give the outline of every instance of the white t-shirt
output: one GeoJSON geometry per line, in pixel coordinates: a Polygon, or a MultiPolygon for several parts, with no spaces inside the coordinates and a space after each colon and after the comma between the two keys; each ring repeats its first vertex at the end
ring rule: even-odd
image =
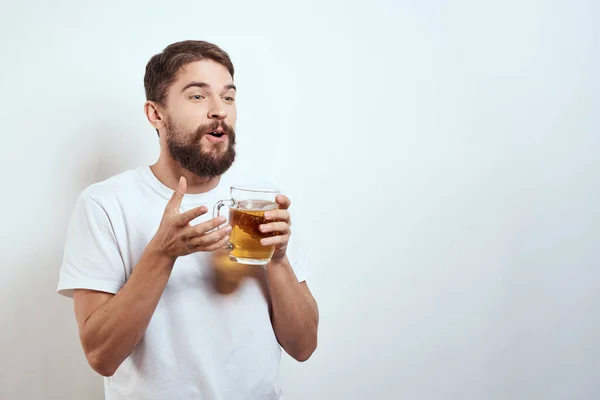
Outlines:
{"type": "MultiPolygon", "coordinates": [[[[107,400],[174,400],[197,399],[224,400],[249,399],[275,400],[283,397],[276,383],[282,353],[270,321],[265,267],[251,266],[253,273],[242,280],[234,292],[225,295],[216,289],[213,263],[208,263],[212,254],[200,252],[178,258],[168,282],[143,338],[112,377],[105,378],[105,395],[107,400]]],[[[86,289],[116,293],[123,287],[159,225],[167,202],[174,193],[156,178],[148,166],[121,174],[87,188],[80,195],[69,227],[57,293],[71,297],[74,289],[86,289]]],[[[231,175],[225,174],[216,188],[204,194],[185,194],[182,203],[182,212],[201,205],[207,206],[209,212],[193,221],[194,225],[212,218],[213,205],[219,200],[230,198],[229,185],[255,182],[231,182],[231,175]]],[[[292,236],[288,249],[288,257],[299,281],[305,281],[309,270],[292,236]]]]}

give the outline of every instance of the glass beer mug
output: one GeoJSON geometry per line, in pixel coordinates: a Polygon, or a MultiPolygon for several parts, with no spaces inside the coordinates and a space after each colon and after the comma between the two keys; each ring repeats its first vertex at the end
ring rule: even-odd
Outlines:
{"type": "Polygon", "coordinates": [[[257,265],[267,264],[273,255],[275,246],[262,246],[260,239],[276,235],[276,232],[263,233],[259,229],[260,225],[270,223],[264,216],[265,212],[279,208],[276,200],[279,190],[248,186],[231,186],[230,191],[231,198],[217,202],[214,208],[214,218],[218,217],[223,206],[229,206],[229,215],[228,222],[232,229],[229,242],[227,247],[229,258],[233,261],[244,264],[257,265]]]}

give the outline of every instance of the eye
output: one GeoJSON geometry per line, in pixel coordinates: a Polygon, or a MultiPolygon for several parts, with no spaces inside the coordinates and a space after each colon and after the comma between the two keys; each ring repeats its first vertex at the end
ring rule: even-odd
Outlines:
{"type": "Polygon", "coordinates": [[[190,99],[195,100],[201,100],[205,98],[204,96],[200,95],[196,94],[198,95],[194,95],[190,97],[190,99]]]}
{"type": "Polygon", "coordinates": [[[234,98],[230,96],[227,96],[223,98],[225,101],[230,102],[234,102],[235,100],[234,98]]]}

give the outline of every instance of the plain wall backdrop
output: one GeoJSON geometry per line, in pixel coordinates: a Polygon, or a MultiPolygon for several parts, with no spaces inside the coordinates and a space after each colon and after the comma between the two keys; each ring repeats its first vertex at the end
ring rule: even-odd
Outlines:
{"type": "Polygon", "coordinates": [[[0,12],[0,161],[2,222],[0,230],[0,399],[95,400],[103,398],[102,381],[87,365],[80,348],[71,301],[55,294],[67,225],[78,194],[85,186],[131,168],[155,162],[159,143],[143,112],[143,73],[147,60],[172,42],[188,39],[211,40],[229,52],[237,69],[239,165],[284,182],[293,201],[294,234],[301,236],[316,272],[309,283],[319,303],[321,316],[319,348],[307,363],[297,363],[284,355],[279,378],[287,400],[446,399],[468,400],[595,399],[600,398],[600,173],[599,28],[600,6],[594,0],[420,1],[122,1],[3,1],[0,12]]]}

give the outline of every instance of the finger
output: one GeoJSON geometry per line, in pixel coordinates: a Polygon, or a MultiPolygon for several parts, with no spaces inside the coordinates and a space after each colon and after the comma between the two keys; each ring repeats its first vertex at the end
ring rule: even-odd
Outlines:
{"type": "Polygon", "coordinates": [[[286,246],[288,244],[290,236],[290,232],[289,234],[276,236],[261,239],[261,245],[265,246],[269,246],[274,245],[280,247],[286,246]]]}
{"type": "Polygon", "coordinates": [[[186,225],[196,218],[200,216],[205,214],[208,210],[206,206],[200,206],[193,209],[189,210],[182,214],[181,213],[180,221],[180,225],[182,226],[186,225]]]}
{"type": "Polygon", "coordinates": [[[204,246],[212,244],[220,240],[226,236],[228,236],[231,231],[231,226],[225,226],[215,231],[205,234],[193,237],[190,241],[189,244],[195,247],[198,246],[204,246]]]}
{"type": "Polygon", "coordinates": [[[181,212],[180,211],[181,203],[184,195],[187,189],[187,183],[185,177],[181,176],[177,187],[167,205],[167,209],[173,210],[177,213],[181,212]]]}
{"type": "Polygon", "coordinates": [[[274,210],[270,211],[264,213],[266,219],[270,221],[284,221],[289,222],[290,220],[290,213],[286,210],[274,210]]]}
{"type": "Polygon", "coordinates": [[[259,227],[260,231],[264,233],[273,232],[278,232],[281,234],[286,234],[289,232],[290,228],[289,224],[285,222],[272,222],[274,223],[264,224],[259,227]]]}
{"type": "Polygon", "coordinates": [[[223,248],[228,245],[229,240],[229,236],[228,235],[226,236],[220,240],[210,245],[203,247],[198,247],[198,248],[203,250],[204,251],[213,251],[218,250],[223,248]]]}
{"type": "Polygon", "coordinates": [[[208,232],[218,227],[227,221],[227,218],[224,216],[220,216],[200,224],[194,226],[192,232],[192,236],[198,236],[203,235],[208,232]]]}
{"type": "Polygon", "coordinates": [[[276,197],[276,201],[280,206],[281,209],[287,210],[291,205],[291,200],[286,196],[281,194],[276,197]]]}

